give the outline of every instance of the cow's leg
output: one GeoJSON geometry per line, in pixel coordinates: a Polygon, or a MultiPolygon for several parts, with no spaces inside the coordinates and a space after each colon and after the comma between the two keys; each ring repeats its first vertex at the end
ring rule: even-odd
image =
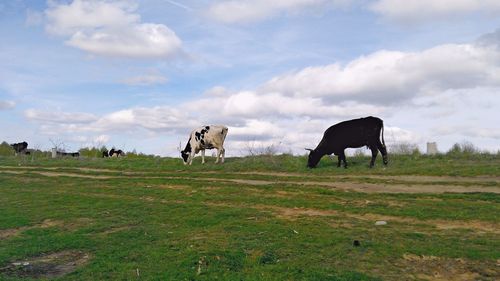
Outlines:
{"type": "Polygon", "coordinates": [[[372,157],[370,163],[370,167],[371,169],[374,165],[374,163],[378,153],[378,150],[376,146],[370,146],[371,151],[372,153],[372,157]]]}
{"type": "Polygon", "coordinates": [[[345,152],[343,149],[339,155],[343,161],[344,165],[344,168],[347,168],[347,163],[346,159],[345,152]]]}
{"type": "Polygon", "coordinates": [[[189,165],[192,165],[192,162],[194,157],[194,153],[192,152],[190,152],[190,154],[188,158],[189,165]]]}
{"type": "Polygon", "coordinates": [[[215,162],[216,164],[219,163],[219,159],[221,154],[221,150],[220,148],[216,148],[217,150],[216,156],[216,160],[215,162]]]}
{"type": "Polygon", "coordinates": [[[225,154],[225,150],[222,146],[221,152],[222,150],[221,155],[221,163],[224,163],[225,154]]]}
{"type": "Polygon", "coordinates": [[[337,168],[338,167],[342,166],[341,165],[341,163],[342,159],[340,153],[338,156],[337,168]]]}
{"type": "Polygon", "coordinates": [[[386,148],[380,141],[381,140],[378,140],[377,145],[378,151],[379,149],[382,155],[383,159],[384,166],[385,165],[389,164],[388,163],[387,149],[386,148]]]}
{"type": "Polygon", "coordinates": [[[205,154],[205,149],[202,149],[201,152],[202,160],[202,164],[206,163],[205,162],[205,158],[204,160],[205,154]]]}

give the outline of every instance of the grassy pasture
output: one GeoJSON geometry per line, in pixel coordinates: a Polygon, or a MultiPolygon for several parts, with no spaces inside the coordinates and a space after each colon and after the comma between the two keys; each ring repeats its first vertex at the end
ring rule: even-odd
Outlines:
{"type": "Polygon", "coordinates": [[[23,157],[0,157],[0,280],[25,280],[51,278],[59,280],[500,280],[500,155],[457,155],[440,155],[431,157],[419,155],[393,156],[387,169],[378,160],[374,169],[368,169],[368,157],[350,157],[348,169],[335,168],[336,162],[324,157],[317,169],[306,169],[306,157],[274,156],[230,158],[222,165],[213,165],[211,157],[203,167],[197,157],[191,167],[182,165],[181,160],[172,158],[58,159],[23,157]],[[386,225],[375,226],[375,221],[386,221],[386,225]],[[360,246],[353,245],[355,239],[360,246]]]}

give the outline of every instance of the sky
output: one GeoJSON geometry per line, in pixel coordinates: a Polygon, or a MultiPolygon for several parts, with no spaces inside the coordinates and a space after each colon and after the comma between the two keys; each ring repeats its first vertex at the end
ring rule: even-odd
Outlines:
{"type": "Polygon", "coordinates": [[[482,150],[500,151],[500,0],[254,0],[125,0],[14,0],[0,2],[0,140],[11,143],[27,141],[30,148],[47,149],[57,145],[71,151],[90,146],[105,146],[164,156],[179,156],[179,146],[185,146],[191,130],[204,125],[221,124],[230,127],[225,144],[227,156],[243,155],[249,151],[273,146],[280,152],[305,154],[304,148],[315,148],[327,127],[341,121],[374,115],[384,120],[386,144],[414,143],[424,151],[427,142],[437,142],[438,150],[447,151],[454,143],[471,142],[482,150]]]}

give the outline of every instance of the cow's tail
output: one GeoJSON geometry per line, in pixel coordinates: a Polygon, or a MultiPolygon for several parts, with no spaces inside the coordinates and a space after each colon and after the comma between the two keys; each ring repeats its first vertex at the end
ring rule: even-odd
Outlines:
{"type": "Polygon", "coordinates": [[[381,151],[383,157],[383,161],[384,165],[387,165],[388,163],[387,149],[385,144],[384,135],[384,129],[383,120],[381,123],[381,135],[382,143],[383,147],[381,151]]]}
{"type": "Polygon", "coordinates": [[[381,131],[381,135],[382,141],[383,146],[386,147],[384,137],[384,126],[382,121],[381,131]]]}
{"type": "Polygon", "coordinates": [[[222,142],[224,142],[227,135],[228,129],[228,128],[224,126],[221,131],[222,138],[222,142]]]}

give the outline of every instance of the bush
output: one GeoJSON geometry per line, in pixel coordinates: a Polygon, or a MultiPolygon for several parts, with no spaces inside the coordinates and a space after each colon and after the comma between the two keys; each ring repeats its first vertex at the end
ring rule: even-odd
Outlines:
{"type": "Polygon", "coordinates": [[[447,153],[447,155],[469,155],[481,153],[479,152],[481,151],[470,142],[466,141],[465,141],[461,143],[455,143],[447,153]]]}
{"type": "Polygon", "coordinates": [[[388,148],[388,153],[390,154],[403,155],[420,155],[421,153],[417,145],[418,144],[406,142],[400,142],[390,145],[388,148]]]}
{"type": "Polygon", "coordinates": [[[91,147],[81,148],[79,151],[80,155],[85,157],[94,158],[98,158],[102,157],[102,153],[105,151],[109,151],[108,150],[105,146],[100,147],[102,148],[93,147],[89,148],[91,147]]]}
{"type": "Polygon", "coordinates": [[[15,153],[14,149],[5,141],[0,144],[0,155],[3,156],[11,156],[15,155],[15,153]]]}

